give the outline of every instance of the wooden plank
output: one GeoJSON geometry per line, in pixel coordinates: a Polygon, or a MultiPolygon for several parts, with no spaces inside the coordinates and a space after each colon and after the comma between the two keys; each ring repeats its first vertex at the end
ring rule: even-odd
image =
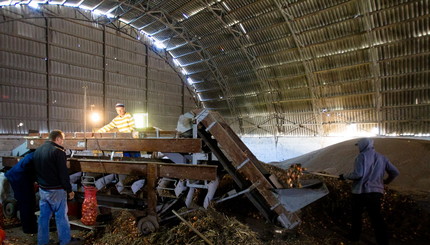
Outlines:
{"type": "MultiPolygon", "coordinates": [[[[77,150],[92,150],[115,151],[136,151],[159,152],[193,153],[201,152],[202,142],[201,144],[201,139],[183,138],[173,139],[156,138],[150,139],[129,139],[107,138],[88,138],[86,139],[68,138],[64,142],[64,146],[66,149],[77,150]]],[[[29,149],[35,149],[44,143],[47,139],[35,138],[27,139],[27,144],[29,149]]]]}
{"type": "Polygon", "coordinates": [[[211,170],[218,167],[215,166],[207,165],[196,164],[198,165],[188,164],[158,164],[159,168],[159,176],[164,177],[181,179],[204,180],[216,180],[216,173],[211,170]]]}
{"type": "Polygon", "coordinates": [[[148,199],[147,203],[148,207],[148,215],[158,215],[156,214],[157,196],[156,189],[157,183],[158,169],[156,165],[157,164],[150,164],[148,165],[147,178],[147,195],[148,199]]]}
{"type": "Polygon", "coordinates": [[[16,157],[4,157],[6,156],[2,157],[2,163],[3,167],[12,167],[22,158],[16,157]]]}
{"type": "MultiPolygon", "coordinates": [[[[107,133],[89,132],[84,133],[84,132],[65,132],[66,139],[73,138],[122,138],[126,139],[137,138],[138,134],[138,138],[153,137],[167,137],[174,138],[176,134],[176,131],[157,130],[153,129],[149,129],[147,130],[142,130],[134,131],[137,133],[134,137],[133,133],[108,132],[107,133]]],[[[48,139],[50,133],[40,133],[38,134],[29,134],[29,137],[34,138],[39,138],[48,139]]]]}
{"type": "MultiPolygon", "coordinates": [[[[74,138],[107,138],[133,138],[131,133],[121,133],[117,132],[111,133],[102,133],[86,132],[88,133],[80,132],[67,132],[63,134],[65,134],[65,138],[67,139],[74,138]]],[[[33,136],[28,138],[41,138],[47,140],[49,136],[49,133],[40,133],[42,134],[30,135],[33,136]]]]}
{"type": "Polygon", "coordinates": [[[241,175],[245,179],[256,185],[256,189],[265,200],[268,205],[268,208],[279,215],[284,215],[289,218],[289,222],[296,224],[300,219],[294,214],[287,211],[280,203],[272,191],[272,189],[276,188],[272,182],[264,175],[269,172],[263,168],[258,160],[240,139],[223,120],[218,113],[210,111],[206,117],[200,119],[200,122],[217,141],[221,148],[232,162],[232,164],[236,169],[237,173],[241,175]]]}
{"type": "Polygon", "coordinates": [[[202,180],[216,180],[216,166],[206,165],[177,164],[148,162],[140,161],[123,161],[97,160],[75,159],[69,159],[70,169],[76,171],[103,173],[110,173],[134,175],[139,175],[146,176],[147,172],[147,165],[154,164],[158,167],[158,177],[164,177],[181,179],[202,180]]]}
{"type": "MultiPolygon", "coordinates": [[[[82,159],[70,158],[67,163],[68,168],[75,172],[109,173],[120,174],[147,176],[147,166],[150,164],[154,164],[157,168],[157,177],[164,177],[181,179],[200,180],[215,180],[216,176],[217,166],[207,165],[177,164],[148,162],[140,161],[118,161],[102,160],[82,159]]],[[[3,157],[3,166],[12,167],[21,159],[17,157],[3,157]]]]}

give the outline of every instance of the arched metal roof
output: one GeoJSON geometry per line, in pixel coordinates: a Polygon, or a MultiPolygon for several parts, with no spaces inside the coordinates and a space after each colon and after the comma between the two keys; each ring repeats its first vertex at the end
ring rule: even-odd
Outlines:
{"type": "Polygon", "coordinates": [[[138,1],[86,0],[17,1],[1,1],[1,5],[41,3],[40,7],[48,14],[50,9],[65,6],[88,10],[99,15],[92,20],[107,25],[115,25],[119,29],[131,29],[147,35],[163,47],[186,77],[190,87],[197,95],[203,106],[221,112],[238,132],[249,135],[276,135],[293,136],[340,135],[352,129],[384,135],[430,135],[430,129],[430,56],[430,0],[409,1],[405,0],[239,0],[144,0],[138,1]]]}

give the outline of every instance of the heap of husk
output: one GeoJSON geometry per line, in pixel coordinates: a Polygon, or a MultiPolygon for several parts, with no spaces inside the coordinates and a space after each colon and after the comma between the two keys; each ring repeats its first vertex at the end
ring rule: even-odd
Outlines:
{"type": "MultiPolygon", "coordinates": [[[[91,238],[89,237],[85,238],[85,244],[103,245],[107,245],[114,244],[118,245],[151,244],[146,241],[145,237],[142,236],[137,228],[136,219],[133,214],[127,211],[118,211],[114,213],[114,218],[113,222],[109,224],[101,234],[101,237],[95,238],[91,238]]],[[[93,235],[97,236],[96,234],[93,235]]]]}
{"type": "MultiPolygon", "coordinates": [[[[346,237],[349,231],[351,212],[351,182],[341,181],[337,179],[304,174],[301,179],[317,178],[323,181],[327,186],[330,192],[328,195],[301,209],[300,215],[302,222],[297,228],[290,230],[279,227],[271,226],[272,234],[258,234],[251,230],[249,226],[238,221],[234,216],[243,220],[240,215],[245,215],[249,221],[259,214],[256,209],[248,208],[254,206],[244,197],[234,198],[224,204],[236,209],[221,208],[217,206],[204,210],[196,210],[186,213],[186,208],[176,211],[185,219],[205,237],[214,244],[288,244],[292,245],[301,244],[348,244],[346,237]]],[[[178,220],[173,224],[162,224],[157,232],[146,236],[141,235],[137,229],[135,216],[126,211],[118,211],[114,222],[107,227],[102,237],[95,239],[85,239],[86,244],[125,244],[206,244],[202,238],[183,222],[178,220]]],[[[416,200],[416,196],[387,189],[383,201],[382,211],[392,238],[400,242],[419,241],[430,236],[430,215],[429,210],[423,209],[416,200]]],[[[362,242],[373,243],[374,239],[373,231],[367,215],[364,215],[362,242]]],[[[288,171],[271,166],[267,166],[270,173],[276,175],[282,183],[289,178],[288,171]]],[[[219,189],[230,186],[231,178],[222,178],[219,189]]]]}
{"type": "MultiPolygon", "coordinates": [[[[144,244],[207,244],[204,240],[187,225],[183,222],[173,226],[161,226],[160,230],[147,236],[141,235],[137,229],[135,217],[129,211],[116,211],[114,221],[106,227],[101,237],[95,239],[85,238],[85,243],[98,245],[113,244],[123,245],[144,244]]],[[[250,230],[248,226],[241,223],[234,218],[227,217],[211,208],[204,210],[195,210],[182,216],[186,220],[205,237],[214,244],[263,244],[258,238],[256,233],[250,230]]],[[[185,210],[178,210],[178,213],[185,210]]]]}
{"type": "MultiPolygon", "coordinates": [[[[183,218],[187,221],[205,237],[214,244],[262,244],[260,240],[257,238],[257,234],[251,230],[248,226],[231,217],[228,217],[218,212],[212,208],[205,210],[197,210],[183,215],[183,218]]],[[[177,225],[173,227],[165,229],[151,235],[149,241],[153,244],[206,244],[203,239],[199,236],[187,225],[183,221],[177,225]]]]}

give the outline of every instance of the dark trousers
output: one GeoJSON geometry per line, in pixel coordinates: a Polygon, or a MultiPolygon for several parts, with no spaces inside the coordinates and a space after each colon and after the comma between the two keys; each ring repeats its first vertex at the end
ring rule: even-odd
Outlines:
{"type": "Polygon", "coordinates": [[[20,218],[22,226],[23,232],[32,234],[37,233],[37,218],[35,214],[36,208],[36,200],[33,183],[29,184],[23,183],[21,187],[15,186],[14,191],[14,196],[17,201],[17,205],[20,212],[20,218]]]}
{"type": "Polygon", "coordinates": [[[362,215],[365,209],[367,210],[372,226],[374,230],[376,242],[381,245],[385,245],[389,244],[389,242],[386,225],[384,220],[381,214],[381,201],[383,194],[379,193],[365,193],[361,194],[352,194],[352,233],[351,235],[353,240],[359,240],[361,234],[362,228],[362,215]]]}
{"type": "Polygon", "coordinates": [[[137,158],[141,156],[139,151],[125,151],[127,152],[123,152],[123,156],[126,157],[128,157],[137,158]]]}

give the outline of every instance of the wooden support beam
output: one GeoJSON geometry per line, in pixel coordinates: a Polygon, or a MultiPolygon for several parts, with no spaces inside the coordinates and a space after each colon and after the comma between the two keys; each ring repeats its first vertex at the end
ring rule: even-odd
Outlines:
{"type": "MultiPolygon", "coordinates": [[[[107,160],[79,159],[72,158],[67,160],[67,165],[70,170],[74,172],[84,172],[118,174],[136,175],[144,177],[147,179],[147,209],[148,215],[157,216],[156,210],[157,200],[156,185],[157,187],[157,179],[161,177],[196,180],[215,180],[217,175],[217,166],[205,165],[179,164],[160,163],[139,161],[111,161],[107,160]]],[[[3,166],[12,167],[21,159],[19,157],[3,157],[2,160],[3,166]]]]}
{"type": "MultiPolygon", "coordinates": [[[[70,170],[74,172],[110,173],[118,174],[137,175],[146,177],[148,173],[148,166],[155,166],[156,178],[163,177],[182,179],[199,180],[215,180],[216,176],[217,166],[209,165],[176,164],[147,162],[141,161],[116,161],[104,160],[82,159],[71,158],[67,160],[67,165],[70,170]]],[[[17,157],[2,157],[3,166],[8,167],[12,167],[21,159],[17,157]]]]}
{"type": "Polygon", "coordinates": [[[147,180],[148,204],[147,202],[148,208],[148,215],[156,215],[157,195],[156,191],[157,181],[158,170],[156,165],[154,164],[149,164],[148,167],[147,176],[147,180]]]}
{"type": "MultiPolygon", "coordinates": [[[[202,146],[201,139],[184,138],[174,139],[176,138],[169,139],[161,138],[143,139],[137,138],[135,139],[131,138],[127,139],[113,138],[67,138],[67,135],[63,146],[67,149],[76,150],[92,150],[115,151],[136,151],[159,152],[191,153],[200,153],[202,146]]],[[[47,139],[37,138],[30,138],[26,140],[28,149],[35,149],[44,143],[47,139]]]]}
{"type": "MultiPolygon", "coordinates": [[[[121,138],[128,139],[137,138],[131,133],[109,132],[108,133],[86,132],[87,133],[81,132],[65,132],[66,139],[73,138],[121,138]]],[[[176,134],[176,131],[171,131],[152,129],[150,130],[141,130],[137,131],[139,138],[156,137],[163,137],[174,138],[176,134]]],[[[48,139],[50,133],[33,133],[28,135],[34,138],[41,138],[48,139]]]]}

